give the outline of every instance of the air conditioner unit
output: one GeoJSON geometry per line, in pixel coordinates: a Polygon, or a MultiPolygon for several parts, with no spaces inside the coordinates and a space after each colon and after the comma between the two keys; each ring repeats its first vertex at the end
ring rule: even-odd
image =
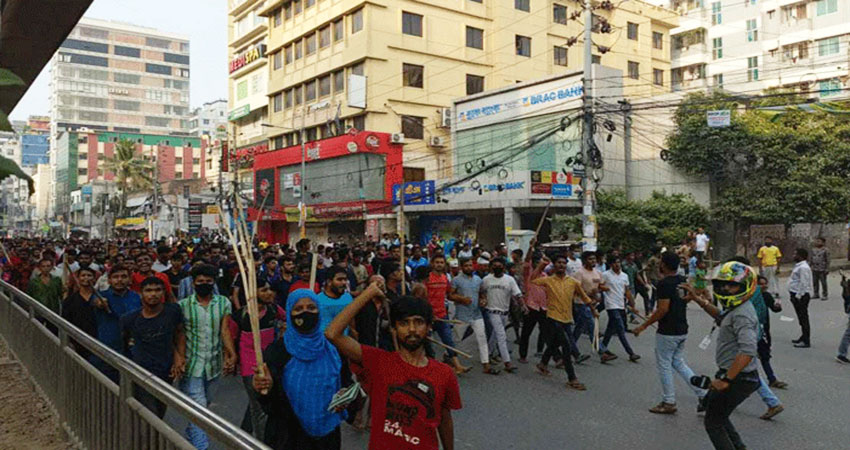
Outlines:
{"type": "Polygon", "coordinates": [[[440,111],[441,115],[440,126],[442,128],[451,128],[451,124],[452,108],[442,108],[440,111]]]}
{"type": "Polygon", "coordinates": [[[445,146],[445,141],[443,137],[439,136],[434,136],[430,138],[429,143],[430,146],[440,148],[445,146]]]}
{"type": "Polygon", "coordinates": [[[404,134],[402,133],[392,133],[390,141],[394,144],[400,144],[404,143],[404,134]]]}

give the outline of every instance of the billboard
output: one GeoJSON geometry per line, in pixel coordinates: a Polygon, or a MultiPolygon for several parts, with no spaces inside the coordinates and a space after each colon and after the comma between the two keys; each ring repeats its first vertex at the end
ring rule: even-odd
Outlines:
{"type": "MultiPolygon", "coordinates": [[[[404,200],[406,205],[420,205],[435,204],[435,180],[425,180],[427,181],[409,182],[404,183],[404,200]]],[[[393,205],[398,205],[400,201],[399,190],[400,184],[393,184],[393,205]]]]}
{"type": "Polygon", "coordinates": [[[455,102],[455,118],[454,129],[459,131],[502,122],[580,107],[582,102],[583,90],[581,74],[574,75],[534,84],[487,96],[471,99],[467,101],[462,100],[455,102]]]}

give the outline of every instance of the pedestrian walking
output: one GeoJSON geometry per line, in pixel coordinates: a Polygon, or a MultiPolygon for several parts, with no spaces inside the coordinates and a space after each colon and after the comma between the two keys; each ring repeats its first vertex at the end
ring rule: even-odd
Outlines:
{"type": "Polygon", "coordinates": [[[777,277],[779,274],[779,266],[782,256],[780,249],[774,245],[772,237],[766,235],[763,247],[758,250],[757,257],[759,261],[759,270],[760,274],[766,277],[768,281],[768,290],[776,299],[780,298],[779,284],[777,277]]]}
{"type": "Polygon", "coordinates": [[[713,294],[723,310],[716,308],[706,297],[697,296],[693,287],[686,284],[681,286],[689,292],[686,299],[694,301],[718,323],[718,330],[715,357],[718,369],[705,400],[706,413],[704,423],[706,431],[715,449],[720,450],[734,450],[746,448],[741,437],[730,420],[731,413],[748,397],[760,387],[757,358],[758,320],[756,310],[750,301],[757,289],[755,270],[747,265],[732,261],[719,266],[712,277],[713,294]]]}
{"type": "Polygon", "coordinates": [[[691,384],[694,373],[687,364],[685,357],[685,344],[688,332],[687,309],[686,301],[680,297],[678,287],[682,280],[676,275],[680,259],[674,252],[663,252],[660,257],[659,270],[662,278],[658,283],[658,308],[649,316],[645,322],[632,331],[637,337],[652,324],[658,322],[658,329],[656,335],[656,365],[662,390],[662,401],[648,411],[658,414],[674,414],[677,410],[673,374],[674,370],[699,398],[697,412],[703,412],[704,405],[705,390],[691,384]]]}
{"type": "MultiPolygon", "coordinates": [[[[595,331],[594,315],[591,310],[596,308],[602,301],[602,294],[608,290],[601,273],[595,268],[597,263],[597,257],[595,253],[587,251],[582,253],[582,268],[577,271],[573,276],[576,280],[580,282],[584,291],[594,302],[590,305],[579,303],[574,303],[575,328],[573,331],[573,342],[577,346],[581,334],[586,332],[592,343],[595,338],[595,331]]],[[[573,351],[578,351],[577,347],[573,351]]]]}
{"type": "Polygon", "coordinates": [[[842,295],[844,303],[844,311],[847,315],[847,327],[840,342],[836,359],[839,363],[846,364],[850,364],[850,359],[848,359],[848,349],[850,349],[850,279],[842,272],[840,272],[841,280],[840,285],[842,288],[842,295]]]}
{"type": "Polygon", "coordinates": [[[828,301],[828,284],[827,280],[830,266],[830,254],[828,248],[825,247],[825,239],[819,236],[815,241],[814,247],[812,248],[810,260],[810,265],[812,272],[813,278],[814,294],[812,299],[820,299],[824,301],[828,301]],[[823,296],[820,295],[822,290],[823,296]]]}
{"type": "Polygon", "coordinates": [[[491,273],[483,278],[481,288],[481,294],[485,300],[483,306],[486,310],[493,332],[489,340],[489,348],[498,348],[501,359],[504,363],[504,371],[511,373],[517,372],[517,368],[511,364],[511,359],[507,340],[506,329],[511,302],[519,299],[522,294],[514,279],[510,276],[506,276],[504,259],[496,256],[490,263],[491,273]]]}
{"type": "Polygon", "coordinates": [[[479,299],[481,295],[482,279],[474,271],[473,261],[469,258],[460,257],[461,273],[454,277],[451,284],[452,292],[450,296],[454,301],[456,306],[456,312],[455,319],[465,323],[458,327],[458,336],[465,336],[467,329],[471,328],[475,337],[479,352],[483,373],[494,375],[498,374],[499,370],[491,367],[489,357],[489,348],[486,335],[484,319],[479,306],[479,299]]]}
{"type": "Polygon", "coordinates": [[[801,336],[793,341],[794,347],[799,348],[809,348],[811,345],[810,335],[811,333],[808,309],[813,289],[812,271],[807,262],[808,252],[805,248],[798,248],[795,252],[794,259],[795,265],[790,276],[788,283],[788,288],[791,302],[794,307],[801,330],[801,336]]]}
{"type": "Polygon", "coordinates": [[[629,277],[622,269],[620,257],[610,255],[608,262],[610,269],[603,273],[604,284],[608,289],[604,294],[605,311],[608,315],[608,323],[601,343],[598,350],[602,363],[617,359],[617,355],[607,349],[610,339],[616,334],[622,346],[629,356],[629,361],[636,362],[641,357],[633,351],[626,336],[626,307],[634,311],[634,299],[629,288],[629,277]]]}

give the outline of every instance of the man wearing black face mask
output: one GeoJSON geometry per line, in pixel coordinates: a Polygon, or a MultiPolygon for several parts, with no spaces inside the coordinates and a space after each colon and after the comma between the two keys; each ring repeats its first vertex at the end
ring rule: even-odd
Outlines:
{"type": "MultiPolygon", "coordinates": [[[[215,266],[203,264],[192,269],[194,293],[179,302],[185,320],[186,350],[186,361],[185,374],[179,384],[179,389],[196,402],[206,407],[210,401],[209,387],[222,373],[222,368],[225,373],[233,371],[237,359],[232,338],[227,323],[232,311],[230,301],[225,297],[213,293],[217,271],[215,266]]],[[[207,449],[209,442],[206,433],[191,423],[186,429],[188,439],[197,449],[207,449]]]]}

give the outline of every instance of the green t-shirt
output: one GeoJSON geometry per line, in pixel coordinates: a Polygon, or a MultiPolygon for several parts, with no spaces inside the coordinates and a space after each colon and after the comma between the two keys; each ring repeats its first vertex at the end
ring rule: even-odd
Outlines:
{"type": "Polygon", "coordinates": [[[695,274],[694,279],[694,289],[705,289],[707,285],[706,279],[707,271],[706,269],[701,269],[697,268],[694,273],[695,274]]]}

